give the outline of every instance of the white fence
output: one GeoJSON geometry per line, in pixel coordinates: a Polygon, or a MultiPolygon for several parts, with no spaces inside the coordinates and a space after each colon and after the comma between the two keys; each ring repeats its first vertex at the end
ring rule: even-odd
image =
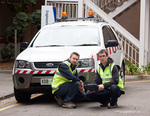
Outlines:
{"type": "Polygon", "coordinates": [[[69,1],[65,0],[67,1],[63,0],[63,1],[58,0],[60,1],[52,0],[50,1],[48,1],[46,5],[51,5],[55,7],[56,7],[56,13],[57,11],[56,16],[58,18],[62,17],[61,16],[62,11],[63,12],[67,12],[68,17],[73,18],[74,17],[78,17],[78,0],[69,1]]]}

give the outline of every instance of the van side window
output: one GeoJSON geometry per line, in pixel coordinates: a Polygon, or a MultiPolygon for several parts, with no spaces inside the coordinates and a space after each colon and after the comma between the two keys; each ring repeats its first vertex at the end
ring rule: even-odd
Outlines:
{"type": "Polygon", "coordinates": [[[117,39],[112,30],[109,26],[103,26],[102,30],[104,38],[104,43],[107,43],[108,40],[117,40],[117,39]]]}

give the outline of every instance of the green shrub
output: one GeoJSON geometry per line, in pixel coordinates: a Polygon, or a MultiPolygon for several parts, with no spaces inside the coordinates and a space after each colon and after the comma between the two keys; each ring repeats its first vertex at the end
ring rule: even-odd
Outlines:
{"type": "Polygon", "coordinates": [[[142,66],[142,69],[144,73],[146,73],[150,74],[150,61],[146,66],[142,66]]]}
{"type": "Polygon", "coordinates": [[[130,75],[138,74],[142,74],[142,71],[139,67],[138,69],[138,65],[134,65],[129,61],[125,63],[126,65],[126,74],[132,74],[130,75]]]}

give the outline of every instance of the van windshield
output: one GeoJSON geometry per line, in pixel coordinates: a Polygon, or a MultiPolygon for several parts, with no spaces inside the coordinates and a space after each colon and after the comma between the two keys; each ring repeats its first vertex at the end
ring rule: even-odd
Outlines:
{"type": "Polygon", "coordinates": [[[35,47],[39,47],[56,46],[96,46],[100,45],[100,43],[98,27],[92,26],[83,25],[77,26],[72,26],[64,25],[66,26],[52,27],[46,28],[40,31],[31,45],[31,46],[35,47]]]}

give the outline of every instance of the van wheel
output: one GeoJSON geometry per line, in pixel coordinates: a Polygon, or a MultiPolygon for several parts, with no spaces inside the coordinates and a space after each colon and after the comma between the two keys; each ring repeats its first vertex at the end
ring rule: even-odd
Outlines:
{"type": "Polygon", "coordinates": [[[120,75],[123,82],[125,85],[125,64],[123,62],[120,70],[120,75]]]}
{"type": "Polygon", "coordinates": [[[18,90],[14,88],[14,93],[15,97],[18,102],[29,102],[30,100],[31,94],[27,92],[20,90],[18,90]]]}

